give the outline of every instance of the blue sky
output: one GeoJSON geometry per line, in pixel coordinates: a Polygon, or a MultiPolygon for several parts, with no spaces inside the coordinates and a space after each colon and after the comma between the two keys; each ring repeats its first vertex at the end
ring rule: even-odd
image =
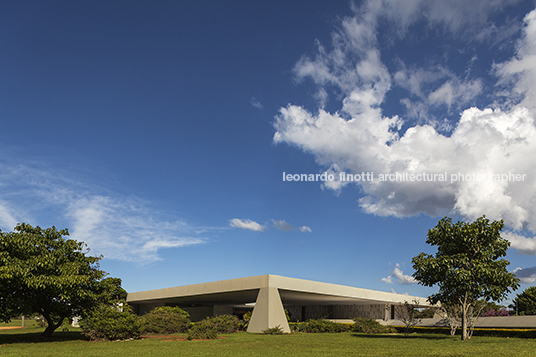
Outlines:
{"type": "Polygon", "coordinates": [[[4,1],[0,15],[0,129],[0,229],[10,232],[18,222],[69,229],[72,238],[86,242],[94,254],[104,254],[100,267],[121,279],[128,292],[263,274],[273,274],[425,296],[435,291],[412,282],[411,258],[421,252],[435,252],[425,244],[427,231],[445,216],[470,221],[482,215],[506,221],[503,236],[511,241],[509,269],[522,278],[522,289],[536,282],[536,162],[533,155],[536,148],[536,3],[532,1],[293,1],[155,1],[4,1]],[[333,181],[283,181],[283,174],[333,174],[333,181]],[[470,175],[522,175],[523,180],[458,179],[470,175]],[[375,179],[342,183],[339,174],[372,173],[375,179]],[[388,179],[397,173],[429,178],[425,181],[388,179]]]}

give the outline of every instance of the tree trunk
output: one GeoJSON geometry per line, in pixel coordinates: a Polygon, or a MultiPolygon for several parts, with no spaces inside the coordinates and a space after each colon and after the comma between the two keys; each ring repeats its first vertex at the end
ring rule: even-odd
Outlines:
{"type": "Polygon", "coordinates": [[[45,330],[41,335],[41,336],[46,338],[51,337],[51,336],[56,329],[61,326],[62,323],[64,318],[60,318],[58,323],[54,323],[54,322],[50,314],[46,312],[42,314],[45,319],[47,322],[47,326],[45,330]]]}
{"type": "Polygon", "coordinates": [[[462,326],[461,337],[462,341],[468,340],[467,339],[467,314],[468,310],[467,297],[467,293],[466,291],[462,305],[462,320],[461,322],[462,326]]]}

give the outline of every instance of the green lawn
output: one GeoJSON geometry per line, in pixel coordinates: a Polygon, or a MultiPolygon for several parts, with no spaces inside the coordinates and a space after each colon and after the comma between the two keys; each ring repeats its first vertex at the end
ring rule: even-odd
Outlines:
{"type": "MultiPolygon", "coordinates": [[[[79,331],[55,332],[53,340],[44,340],[37,337],[42,330],[33,326],[24,330],[8,330],[0,331],[0,356],[52,356],[56,357],[67,356],[196,356],[383,356],[487,356],[533,356],[536,349],[536,340],[530,339],[483,337],[474,337],[468,341],[462,342],[459,338],[445,335],[415,334],[406,338],[402,335],[367,335],[351,333],[327,334],[312,334],[298,333],[287,335],[256,335],[243,332],[227,335],[220,339],[209,341],[178,341],[163,337],[146,338],[141,340],[114,342],[91,342],[84,340],[79,331]]],[[[178,338],[182,335],[174,335],[173,338],[178,338]]]]}

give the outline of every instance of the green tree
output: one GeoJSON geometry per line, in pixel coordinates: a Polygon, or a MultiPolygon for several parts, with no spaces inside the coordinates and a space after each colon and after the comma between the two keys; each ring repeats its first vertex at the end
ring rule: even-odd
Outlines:
{"type": "Polygon", "coordinates": [[[483,216],[471,223],[461,222],[453,223],[451,219],[446,217],[440,220],[437,226],[429,230],[426,243],[438,247],[435,256],[422,253],[412,259],[413,267],[415,271],[414,277],[421,285],[430,286],[438,285],[440,291],[429,297],[429,301],[433,304],[440,302],[450,304],[459,304],[461,313],[462,341],[468,338],[467,330],[468,314],[478,299],[499,301],[506,298],[507,294],[519,287],[519,281],[514,274],[507,271],[508,261],[500,258],[505,256],[510,243],[499,235],[504,226],[503,221],[495,221],[491,222],[483,216]]]}
{"type": "Polygon", "coordinates": [[[521,294],[518,294],[516,299],[519,313],[525,315],[536,315],[536,286],[526,288],[521,294]]]}
{"type": "Polygon", "coordinates": [[[0,232],[0,319],[7,322],[15,316],[37,314],[42,315],[48,325],[42,335],[48,337],[61,325],[65,318],[78,316],[83,317],[100,303],[111,304],[126,297],[126,292],[121,287],[121,280],[117,278],[104,278],[107,274],[99,269],[98,262],[102,257],[87,256],[89,250],[84,243],[63,237],[69,235],[68,230],[58,230],[54,227],[44,229],[21,222],[12,232],[0,232]]]}

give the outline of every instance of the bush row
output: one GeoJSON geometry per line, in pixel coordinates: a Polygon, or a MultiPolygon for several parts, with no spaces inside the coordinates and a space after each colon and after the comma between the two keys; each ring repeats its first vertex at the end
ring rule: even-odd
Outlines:
{"type": "MultiPolygon", "coordinates": [[[[474,328],[473,336],[501,337],[533,338],[536,338],[536,329],[511,329],[489,328],[474,328]]],[[[424,327],[418,326],[412,328],[414,332],[420,333],[441,334],[445,334],[450,335],[450,327],[424,327]]],[[[403,326],[392,326],[399,332],[403,332],[405,327],[403,326]]],[[[461,329],[457,328],[456,334],[461,334],[461,329]]]]}
{"type": "Polygon", "coordinates": [[[188,339],[208,339],[215,338],[217,334],[237,332],[241,326],[240,322],[236,316],[222,315],[205,319],[192,325],[187,312],[177,307],[158,307],[141,317],[134,314],[128,305],[125,305],[122,310],[116,307],[102,306],[92,312],[90,317],[83,319],[80,324],[84,335],[88,336],[92,340],[113,340],[136,339],[143,334],[159,334],[188,333],[188,339]]]}
{"type": "MultiPolygon", "coordinates": [[[[90,317],[81,321],[82,332],[92,340],[118,340],[139,338],[143,334],[160,334],[187,333],[187,340],[200,339],[211,339],[216,338],[218,334],[232,333],[244,328],[236,316],[224,315],[208,318],[192,324],[188,313],[178,307],[159,307],[140,317],[134,314],[127,304],[121,312],[118,308],[103,306],[95,310],[90,317]]],[[[383,326],[376,320],[364,318],[355,318],[353,323],[338,323],[323,319],[312,319],[304,322],[288,323],[292,331],[310,333],[337,333],[350,331],[370,334],[404,332],[404,326],[383,326]]],[[[475,328],[473,336],[536,338],[536,329],[505,329],[475,328]]],[[[413,331],[420,333],[450,334],[450,327],[414,327],[413,331]]],[[[277,334],[282,333],[281,327],[265,330],[264,334],[277,334]]]]}
{"type": "Polygon", "coordinates": [[[292,323],[289,324],[292,331],[311,333],[335,333],[351,331],[356,332],[373,334],[378,333],[396,333],[395,329],[389,326],[384,326],[375,320],[366,318],[356,318],[353,323],[338,323],[323,319],[312,319],[304,322],[292,323]]]}

